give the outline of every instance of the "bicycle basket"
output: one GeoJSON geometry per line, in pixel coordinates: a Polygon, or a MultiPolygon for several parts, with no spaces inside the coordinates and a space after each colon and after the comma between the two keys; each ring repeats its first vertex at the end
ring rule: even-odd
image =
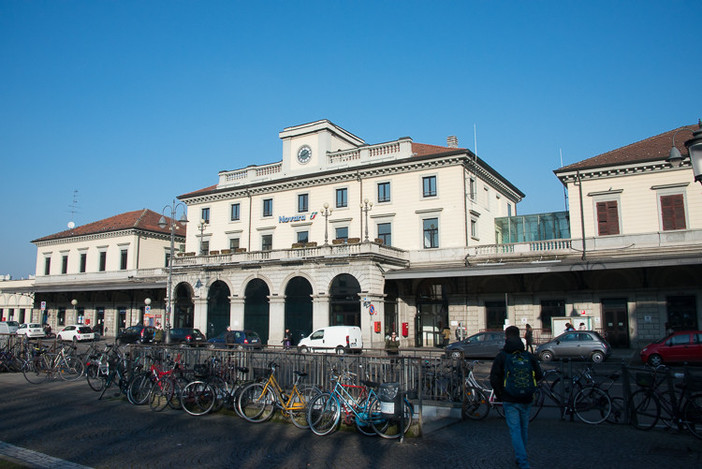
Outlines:
{"type": "Polygon", "coordinates": [[[654,375],[650,373],[638,372],[635,377],[636,384],[640,387],[648,388],[653,386],[654,382],[654,375]]]}
{"type": "Polygon", "coordinates": [[[693,392],[697,392],[702,391],[702,375],[694,375],[688,372],[685,378],[685,385],[686,389],[693,392]]]}

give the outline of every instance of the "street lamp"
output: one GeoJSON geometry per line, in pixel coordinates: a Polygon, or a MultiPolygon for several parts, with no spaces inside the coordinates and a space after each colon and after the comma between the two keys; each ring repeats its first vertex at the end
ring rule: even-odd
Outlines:
{"type": "Polygon", "coordinates": [[[150,315],[150,309],[151,299],[148,297],[144,299],[144,302],[145,306],[144,311],[143,323],[146,327],[147,323],[146,325],[147,314],[150,315]]]}
{"type": "Polygon", "coordinates": [[[328,245],[328,218],[334,210],[329,208],[329,205],[326,201],[323,205],[322,215],[324,216],[325,220],[325,232],[324,245],[328,245]]]}
{"type": "Polygon", "coordinates": [[[71,300],[71,304],[73,305],[74,310],[74,314],[75,322],[78,323],[77,310],[77,308],[78,300],[74,298],[74,299],[71,300]]]}
{"type": "MultiPolygon", "coordinates": [[[[693,131],[692,130],[693,135],[692,138],[686,141],[685,145],[688,150],[692,166],[695,181],[699,181],[702,185],[702,120],[698,120],[698,129],[693,131]]],[[[673,145],[670,151],[667,161],[674,167],[679,167],[682,163],[683,157],[675,144],[675,138],[680,131],[691,130],[686,127],[678,130],[673,134],[673,145]]]]}
{"type": "Polygon", "coordinates": [[[200,232],[200,247],[199,252],[200,250],[200,255],[205,255],[205,253],[203,250],[203,243],[204,235],[203,235],[207,222],[205,219],[201,219],[198,228],[200,232]]]}
{"type": "Polygon", "coordinates": [[[181,202],[176,203],[175,199],[171,204],[165,206],[158,224],[164,230],[168,225],[170,232],[170,249],[168,267],[167,294],[166,303],[165,332],[166,330],[166,343],[170,343],[170,337],[171,315],[173,299],[172,284],[172,276],[174,252],[174,247],[175,231],[178,222],[184,225],[188,222],[186,215],[186,206],[181,202]],[[182,210],[182,215],[179,221],[175,222],[179,206],[182,210]]]}
{"type": "Polygon", "coordinates": [[[365,241],[368,242],[368,212],[370,212],[373,207],[373,202],[368,202],[368,199],[363,199],[363,203],[361,205],[361,212],[364,212],[366,215],[366,237],[365,241]]]}

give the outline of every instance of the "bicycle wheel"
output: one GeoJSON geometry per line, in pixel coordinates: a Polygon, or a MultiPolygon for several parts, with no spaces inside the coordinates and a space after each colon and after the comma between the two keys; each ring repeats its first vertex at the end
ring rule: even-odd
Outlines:
{"type": "Polygon", "coordinates": [[[72,356],[65,356],[59,363],[59,374],[62,379],[66,381],[74,381],[78,379],[83,375],[84,367],[84,363],[76,357],[72,356]]]}
{"type": "Polygon", "coordinates": [[[149,402],[151,410],[157,412],[163,411],[168,406],[169,402],[172,398],[174,390],[174,382],[170,380],[161,380],[160,382],[154,383],[150,396],[149,402]]]}
{"type": "Polygon", "coordinates": [[[380,403],[378,399],[374,399],[370,394],[363,403],[356,408],[355,423],[357,431],[366,436],[377,436],[377,433],[373,427],[372,422],[374,421],[385,420],[380,408],[380,403]]]}
{"type": "Polygon", "coordinates": [[[688,430],[697,438],[702,439],[702,394],[696,394],[689,397],[682,410],[683,421],[688,430]]]}
{"type": "Polygon", "coordinates": [[[574,383],[572,379],[567,379],[563,380],[561,376],[558,376],[549,383],[550,394],[557,405],[561,406],[562,403],[567,402],[568,396],[573,395],[573,396],[583,389],[582,385],[578,380],[574,383]],[[574,387],[572,394],[570,390],[574,387]]]}
{"type": "Polygon", "coordinates": [[[47,380],[49,375],[48,371],[50,369],[46,361],[44,356],[39,356],[39,357],[27,360],[22,367],[22,371],[25,378],[30,384],[40,384],[47,380]]]}
{"type": "Polygon", "coordinates": [[[660,416],[660,405],[659,400],[652,390],[644,389],[640,389],[632,394],[629,401],[630,417],[631,422],[634,427],[641,430],[649,430],[655,426],[660,416]]]}
{"type": "Polygon", "coordinates": [[[624,398],[620,397],[611,397],[611,411],[609,416],[607,419],[607,423],[617,424],[626,423],[626,419],[624,405],[624,398]]]}
{"type": "Polygon", "coordinates": [[[533,421],[538,415],[543,407],[544,401],[544,396],[540,388],[538,387],[533,395],[532,404],[530,408],[530,413],[529,422],[533,421]]]}
{"type": "Polygon", "coordinates": [[[332,433],[339,423],[341,412],[341,406],[337,399],[328,392],[324,392],[313,398],[308,404],[308,411],[307,418],[310,428],[315,435],[322,436],[332,433]]]}
{"type": "Polygon", "coordinates": [[[246,420],[253,423],[261,423],[271,418],[275,408],[276,399],[275,394],[270,388],[260,383],[252,383],[243,390],[238,402],[239,411],[241,416],[246,420]]]}
{"type": "Polygon", "coordinates": [[[594,386],[590,386],[583,389],[576,394],[573,403],[574,410],[577,417],[585,423],[592,424],[598,424],[604,422],[608,417],[611,411],[611,401],[608,395],[600,389],[594,386]]]}
{"type": "Polygon", "coordinates": [[[217,399],[215,390],[210,384],[200,381],[194,381],[185,386],[181,394],[181,401],[183,409],[189,414],[195,416],[200,416],[209,413],[213,408],[217,399]]]}
{"type": "Polygon", "coordinates": [[[402,411],[403,413],[401,417],[393,416],[387,419],[383,422],[376,422],[376,420],[372,420],[371,423],[377,434],[383,438],[390,439],[395,439],[405,434],[412,425],[413,407],[406,399],[402,399],[402,411]]]}
{"type": "Polygon", "coordinates": [[[150,394],[153,384],[148,373],[144,372],[134,378],[129,386],[127,395],[129,402],[135,405],[143,405],[149,400],[150,394]]]}
{"type": "Polygon", "coordinates": [[[100,370],[98,365],[94,364],[95,365],[90,365],[86,368],[85,372],[88,384],[91,389],[97,392],[101,392],[105,385],[105,381],[100,375],[100,370]]]}
{"type": "Polygon", "coordinates": [[[298,392],[294,393],[289,405],[288,415],[294,425],[299,428],[304,429],[310,428],[307,419],[307,404],[317,395],[321,393],[319,389],[313,386],[302,386],[297,388],[298,392]]]}
{"type": "Polygon", "coordinates": [[[167,405],[174,410],[180,410],[182,407],[181,399],[182,393],[183,388],[189,383],[184,377],[180,376],[176,377],[172,376],[168,379],[172,382],[173,391],[167,405]]]}
{"type": "Polygon", "coordinates": [[[487,397],[480,389],[472,387],[466,387],[464,395],[464,402],[462,410],[464,417],[474,420],[482,420],[488,416],[490,409],[490,404],[487,397]]]}

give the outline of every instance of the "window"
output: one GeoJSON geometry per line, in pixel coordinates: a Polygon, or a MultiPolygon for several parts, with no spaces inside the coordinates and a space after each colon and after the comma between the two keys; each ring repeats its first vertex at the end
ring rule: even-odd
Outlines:
{"type": "Polygon", "coordinates": [[[122,249],[120,253],[120,270],[126,270],[127,268],[128,250],[126,249],[122,249]]]}
{"type": "Polygon", "coordinates": [[[201,241],[201,255],[208,255],[209,253],[209,240],[205,240],[201,241]]]}
{"type": "Polygon", "coordinates": [[[202,208],[201,211],[201,220],[204,220],[205,223],[209,223],[210,221],[210,208],[202,208]]]}
{"type": "Polygon", "coordinates": [[[390,246],[392,242],[391,233],[391,223],[379,223],[377,226],[378,235],[377,237],[382,240],[384,245],[390,246]]]}
{"type": "Polygon", "coordinates": [[[476,181],[474,178],[470,178],[469,183],[469,195],[471,200],[475,200],[476,196],[476,181]]]}
{"type": "Polygon", "coordinates": [[[434,197],[437,195],[436,176],[428,176],[422,178],[423,184],[423,197],[434,197]]]}
{"type": "Polygon", "coordinates": [[[618,204],[617,200],[613,201],[597,202],[596,205],[598,232],[599,236],[614,235],[619,234],[619,225],[618,204]]]}
{"type": "Polygon", "coordinates": [[[235,221],[240,220],[240,205],[241,204],[237,203],[235,204],[231,204],[231,221],[235,221]]]}
{"type": "Polygon", "coordinates": [[[86,272],[87,260],[87,253],[81,253],[80,256],[80,263],[79,270],[82,274],[86,272]]]}
{"type": "Polygon", "coordinates": [[[68,255],[63,255],[62,258],[62,274],[67,274],[68,268],[68,255]]]}
{"type": "Polygon", "coordinates": [[[308,231],[301,231],[297,232],[297,242],[300,243],[307,243],[309,239],[308,235],[308,231]]]}
{"type": "Polygon", "coordinates": [[[676,194],[672,195],[660,196],[660,201],[662,224],[662,228],[664,231],[673,230],[686,229],[686,225],[684,199],[682,194],[676,194]]]}
{"type": "Polygon", "coordinates": [[[106,251],[101,251],[99,254],[99,268],[98,270],[102,272],[106,270],[106,251]]]}
{"type": "Polygon", "coordinates": [[[507,214],[508,216],[512,216],[512,205],[508,203],[507,206],[507,214]]]}
{"type": "Polygon", "coordinates": [[[347,207],[348,205],[348,193],[347,188],[336,189],[336,207],[339,208],[347,207]]]}
{"type": "Polygon", "coordinates": [[[264,251],[269,251],[274,248],[273,247],[273,235],[271,234],[266,234],[261,236],[261,250],[264,251]]]}
{"type": "Polygon", "coordinates": [[[423,230],[424,248],[439,248],[438,227],[438,218],[431,218],[429,219],[423,219],[423,230]]]}
{"type": "Polygon", "coordinates": [[[240,245],[240,239],[238,238],[233,238],[229,240],[229,244],[230,250],[235,251],[233,250],[239,249],[240,245]]]}
{"type": "Polygon", "coordinates": [[[51,259],[50,257],[45,257],[44,268],[44,275],[50,275],[50,271],[51,259]]]}
{"type": "Polygon", "coordinates": [[[168,267],[170,259],[170,252],[166,252],[165,255],[165,261],[164,266],[167,267],[168,267]]]}
{"type": "Polygon", "coordinates": [[[344,239],[344,240],[348,239],[348,227],[339,227],[335,229],[336,239],[344,239]]]}
{"type": "Polygon", "coordinates": [[[66,309],[62,307],[58,307],[57,317],[58,325],[60,326],[64,326],[65,324],[65,319],[66,309]]]}
{"type": "Polygon", "coordinates": [[[478,238],[478,234],[477,219],[471,219],[470,224],[470,234],[472,238],[478,238]]]}
{"type": "Polygon", "coordinates": [[[273,200],[271,199],[264,199],[263,202],[263,217],[271,217],[273,213],[273,200]]]}
{"type": "Polygon", "coordinates": [[[565,300],[558,299],[556,300],[541,300],[541,312],[540,317],[542,329],[548,331],[552,330],[551,318],[556,317],[561,317],[566,316],[565,309],[565,300]]]}
{"type": "Polygon", "coordinates": [[[308,210],[308,200],[309,202],[308,194],[299,194],[298,197],[298,212],[307,212],[308,210]]]}
{"type": "Polygon", "coordinates": [[[391,198],[390,189],[390,182],[384,182],[382,183],[378,183],[377,187],[378,189],[377,200],[379,203],[384,202],[390,202],[391,198]]]}

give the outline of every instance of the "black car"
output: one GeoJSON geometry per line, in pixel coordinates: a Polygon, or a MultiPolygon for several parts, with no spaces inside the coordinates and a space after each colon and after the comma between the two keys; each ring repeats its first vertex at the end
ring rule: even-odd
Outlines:
{"type": "Polygon", "coordinates": [[[209,346],[211,348],[235,348],[240,350],[243,349],[261,349],[263,346],[259,335],[255,331],[249,330],[238,330],[234,331],[225,331],[215,337],[208,340],[209,346]]]}
{"type": "Polygon", "coordinates": [[[124,329],[117,335],[117,341],[122,344],[130,344],[135,343],[146,344],[153,343],[155,331],[155,328],[151,326],[136,325],[124,329]]]}
{"type": "Polygon", "coordinates": [[[179,344],[183,346],[204,346],[208,344],[205,336],[199,329],[191,328],[174,328],[170,330],[170,344],[179,344]]]}
{"type": "Polygon", "coordinates": [[[461,341],[450,344],[446,347],[445,352],[447,357],[456,359],[462,356],[466,358],[485,358],[494,359],[504,346],[505,340],[505,335],[503,331],[489,331],[487,332],[482,332],[472,335],[461,341]]]}

